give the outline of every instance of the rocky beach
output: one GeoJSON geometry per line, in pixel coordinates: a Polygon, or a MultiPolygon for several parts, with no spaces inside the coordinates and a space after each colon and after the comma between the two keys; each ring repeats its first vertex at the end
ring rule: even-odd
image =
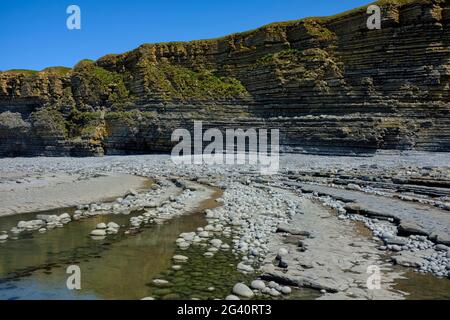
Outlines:
{"type": "MultiPolygon", "coordinates": [[[[37,241],[58,229],[64,234],[64,228],[101,216],[104,222],[96,224],[82,236],[93,242],[109,239],[119,245],[123,241],[152,231],[152,225],[163,229],[181,217],[202,214],[204,222],[172,237],[173,253],[159,273],[147,279],[149,295],[138,298],[155,299],[186,298],[235,299],[407,299],[410,294],[399,286],[402,281],[413,282],[410,271],[417,275],[436,278],[436,297],[448,292],[450,207],[448,184],[450,180],[449,155],[444,153],[403,152],[399,153],[382,153],[366,158],[340,157],[286,154],[280,157],[280,173],[273,176],[261,176],[256,166],[238,166],[184,165],[174,164],[168,155],[91,158],[24,158],[0,160],[1,186],[10,186],[12,173],[22,171],[21,184],[25,191],[37,182],[29,177],[59,177],[63,174],[76,180],[83,175],[85,183],[96,186],[95,177],[122,177],[123,182],[111,181],[123,187],[141,183],[145,176],[151,182],[146,188],[125,190],[120,197],[102,201],[102,192],[97,193],[98,200],[78,204],[70,214],[53,215],[37,214],[5,230],[0,217],[2,236],[1,251],[11,245],[20,246],[21,241],[30,237],[37,241]],[[217,259],[231,276],[225,278],[220,275],[224,270],[209,270],[212,283],[201,286],[204,281],[201,265],[217,259]],[[380,287],[375,289],[368,287],[369,270],[375,266],[380,270],[380,287]],[[200,272],[202,281],[193,276],[179,279],[186,269],[194,275],[200,272]],[[121,224],[113,222],[121,216],[121,224]],[[188,294],[187,287],[195,287],[188,294]]],[[[31,205],[37,212],[47,209],[42,198],[31,205]]],[[[73,193],[86,188],[84,184],[72,184],[73,193]]],[[[1,277],[5,279],[18,270],[10,270],[1,277]]],[[[48,198],[53,199],[51,192],[59,192],[48,189],[48,198]]],[[[103,254],[99,254],[98,263],[102,264],[103,254]]],[[[34,276],[32,271],[25,278],[34,276]]]]}
{"type": "Polygon", "coordinates": [[[149,300],[363,300],[450,299],[450,3],[446,0],[380,0],[371,5],[330,16],[272,23],[256,29],[207,40],[134,44],[131,51],[78,61],[69,67],[48,67],[39,71],[18,69],[0,71],[0,300],[35,299],[93,300],[98,299],[149,300]],[[232,161],[210,161],[222,158],[224,152],[232,161]],[[379,20],[375,29],[369,26],[370,19],[379,20]],[[256,155],[260,163],[244,160],[256,155]]]}

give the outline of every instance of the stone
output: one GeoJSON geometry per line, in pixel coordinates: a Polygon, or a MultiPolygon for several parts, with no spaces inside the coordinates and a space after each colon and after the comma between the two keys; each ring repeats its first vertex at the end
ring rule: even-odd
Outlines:
{"type": "Polygon", "coordinates": [[[90,234],[91,236],[98,237],[106,236],[107,235],[106,230],[98,229],[93,230],[90,234]]]}
{"type": "Polygon", "coordinates": [[[207,238],[211,236],[210,235],[208,231],[203,231],[199,233],[199,237],[203,238],[207,238]]]}
{"type": "Polygon", "coordinates": [[[107,229],[107,225],[104,223],[99,223],[98,225],[97,223],[96,229],[107,229]]]}
{"type": "Polygon", "coordinates": [[[71,220],[71,216],[67,213],[64,213],[60,215],[59,218],[61,220],[71,220]]]}
{"type": "Polygon", "coordinates": [[[288,255],[288,250],[284,248],[280,248],[278,251],[277,257],[278,259],[282,259],[284,257],[288,255]]]}
{"type": "Polygon", "coordinates": [[[255,280],[251,282],[251,288],[262,291],[266,286],[264,282],[265,281],[259,280],[255,280]]]}
{"type": "Polygon", "coordinates": [[[173,258],[174,261],[179,262],[186,262],[190,259],[188,257],[181,255],[175,255],[173,258]]]}
{"type": "Polygon", "coordinates": [[[111,222],[110,221],[107,225],[107,228],[120,229],[120,227],[117,223],[111,222]]]}
{"type": "Polygon", "coordinates": [[[385,238],[384,241],[386,245],[392,245],[403,246],[407,244],[408,244],[408,239],[399,237],[388,237],[390,238],[385,238]]]}
{"type": "Polygon", "coordinates": [[[0,241],[4,241],[8,239],[10,237],[8,235],[4,234],[0,234],[0,241]]]}
{"type": "Polygon", "coordinates": [[[309,232],[293,228],[289,227],[291,226],[283,225],[279,225],[277,228],[276,232],[279,233],[287,233],[293,235],[303,236],[306,237],[310,237],[311,233],[309,232]]]}
{"type": "Polygon", "coordinates": [[[169,281],[161,279],[155,279],[151,282],[155,285],[158,286],[165,286],[169,284],[169,281]]]}
{"type": "Polygon", "coordinates": [[[230,301],[237,301],[241,299],[237,296],[235,295],[234,295],[228,295],[225,299],[225,300],[230,301]]]}
{"type": "Polygon", "coordinates": [[[287,295],[292,293],[292,289],[291,288],[287,286],[283,286],[281,289],[281,293],[287,295]]]}
{"type": "Polygon", "coordinates": [[[279,260],[278,267],[283,269],[287,269],[288,267],[288,263],[283,260],[279,260]]]}
{"type": "Polygon", "coordinates": [[[113,235],[118,233],[118,229],[108,227],[106,230],[106,233],[109,235],[113,235]]]}
{"type": "Polygon", "coordinates": [[[218,239],[214,239],[210,241],[210,243],[213,247],[220,248],[222,244],[222,240],[218,239]]]}
{"type": "Polygon", "coordinates": [[[254,297],[254,293],[248,286],[243,283],[237,283],[233,288],[233,293],[239,296],[246,298],[252,298],[254,297]]]}
{"type": "Polygon", "coordinates": [[[394,235],[393,234],[389,232],[386,232],[382,234],[382,239],[386,241],[387,240],[394,238],[394,235]]]}
{"type": "Polygon", "coordinates": [[[426,231],[423,228],[423,227],[416,223],[412,221],[401,221],[401,222],[398,228],[398,234],[402,236],[417,235],[428,235],[426,231]]]}
{"type": "Polygon", "coordinates": [[[437,251],[448,252],[450,248],[448,246],[441,244],[437,244],[435,247],[435,248],[437,251]]]}
{"type": "Polygon", "coordinates": [[[237,265],[237,270],[243,272],[250,273],[254,272],[254,268],[248,265],[243,263],[244,262],[242,262],[237,265]]]}
{"type": "Polygon", "coordinates": [[[277,297],[281,295],[281,293],[274,288],[270,289],[270,295],[274,297],[277,297]]]}

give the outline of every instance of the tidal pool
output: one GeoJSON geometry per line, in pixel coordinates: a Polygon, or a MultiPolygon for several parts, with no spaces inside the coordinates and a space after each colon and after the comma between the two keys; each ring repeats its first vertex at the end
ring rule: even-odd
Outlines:
{"type": "MultiPolygon", "coordinates": [[[[207,224],[203,211],[218,205],[215,200],[222,194],[217,190],[213,197],[203,202],[197,212],[178,217],[163,225],[150,225],[142,229],[140,233],[132,236],[123,233],[131,215],[102,215],[79,221],[71,222],[63,228],[54,229],[42,234],[35,232],[21,235],[16,239],[12,239],[0,244],[0,299],[6,300],[19,299],[63,299],[70,300],[93,299],[140,299],[150,296],[159,299],[211,299],[218,298],[222,299],[231,293],[232,288],[236,282],[249,282],[255,279],[255,275],[243,275],[235,269],[241,258],[229,252],[220,251],[212,258],[203,257],[204,248],[193,246],[186,251],[179,250],[175,242],[180,233],[193,231],[207,224]],[[120,234],[101,240],[94,240],[88,235],[99,223],[112,221],[122,226],[120,234]],[[66,272],[69,265],[78,265],[81,270],[81,290],[67,290],[66,282],[69,276],[66,272]],[[179,271],[172,270],[172,257],[177,253],[190,257],[179,271]],[[169,285],[162,287],[153,285],[153,279],[164,279],[170,281],[169,285]]],[[[0,218],[0,230],[8,230],[17,225],[18,221],[35,219],[37,213],[0,218]]],[[[314,290],[295,289],[292,295],[279,298],[284,299],[314,299],[320,295],[314,290]]],[[[47,211],[39,213],[48,214],[74,213],[74,208],[47,211]]],[[[222,239],[230,244],[231,239],[222,239]]],[[[260,299],[270,299],[260,295],[260,299]]]]}
{"type": "Polygon", "coordinates": [[[408,294],[404,297],[408,300],[450,300],[450,280],[438,278],[433,275],[429,274],[422,274],[418,272],[413,271],[409,271],[404,274],[404,278],[397,281],[395,288],[408,294]]]}
{"type": "MultiPolygon", "coordinates": [[[[149,289],[146,285],[154,276],[171,266],[171,259],[176,250],[175,241],[179,233],[191,231],[206,223],[202,214],[197,213],[176,218],[164,225],[153,225],[143,229],[143,232],[133,236],[127,236],[122,233],[102,240],[94,240],[88,235],[98,223],[114,221],[120,225],[128,224],[130,216],[117,215],[99,216],[84,220],[70,223],[63,228],[51,230],[44,234],[33,233],[16,240],[10,240],[0,245],[0,299],[140,299],[148,295],[149,289]],[[69,291],[66,286],[67,277],[66,270],[69,265],[78,265],[81,269],[81,290],[69,291]]],[[[0,230],[8,229],[4,226],[16,224],[18,220],[30,218],[24,216],[0,218],[0,230]]],[[[48,214],[55,214],[51,210],[48,214]]]]}

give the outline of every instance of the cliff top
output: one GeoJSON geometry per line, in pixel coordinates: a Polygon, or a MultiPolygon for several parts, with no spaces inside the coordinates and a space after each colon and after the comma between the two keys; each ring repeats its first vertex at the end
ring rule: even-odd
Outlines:
{"type": "MultiPolygon", "coordinates": [[[[97,62],[102,62],[107,64],[108,60],[131,55],[138,51],[156,47],[181,47],[190,46],[194,47],[211,45],[220,42],[226,42],[238,38],[245,38],[260,32],[269,32],[278,30],[280,28],[288,28],[304,24],[311,32],[311,33],[326,40],[333,37],[332,32],[326,28],[323,28],[323,24],[328,24],[339,20],[348,18],[350,16],[363,13],[370,4],[363,6],[331,16],[315,17],[308,17],[297,20],[270,23],[256,29],[232,34],[216,38],[183,42],[176,41],[155,43],[147,43],[142,45],[137,48],[127,52],[118,54],[108,54],[98,59],[97,62]]],[[[0,74],[21,75],[27,76],[34,75],[52,75],[63,76],[69,74],[73,68],[59,66],[54,67],[49,67],[41,71],[21,69],[16,69],[4,71],[0,71],[0,74]]],[[[373,4],[381,6],[397,7],[397,8],[413,4],[445,3],[445,0],[380,0],[372,3],[373,4]]]]}

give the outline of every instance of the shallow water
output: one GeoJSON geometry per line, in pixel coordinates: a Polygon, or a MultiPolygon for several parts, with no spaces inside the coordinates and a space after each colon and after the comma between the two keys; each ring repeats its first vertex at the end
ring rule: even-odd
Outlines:
{"type": "MultiPolygon", "coordinates": [[[[0,299],[139,299],[150,296],[161,299],[186,299],[197,298],[204,299],[223,298],[230,293],[234,284],[241,281],[249,282],[255,278],[251,275],[243,275],[235,270],[240,258],[229,252],[219,252],[212,260],[203,256],[205,248],[193,247],[186,251],[180,251],[174,243],[180,233],[193,231],[207,224],[203,211],[218,205],[215,200],[222,194],[217,190],[210,199],[203,202],[197,212],[176,218],[163,225],[153,225],[143,228],[141,232],[134,236],[127,236],[122,233],[102,240],[94,240],[88,235],[98,223],[114,221],[120,225],[128,225],[130,216],[120,215],[103,215],[70,223],[64,227],[51,230],[44,234],[37,233],[21,234],[19,238],[0,244],[0,299]],[[67,289],[66,282],[69,275],[65,271],[69,265],[78,265],[81,270],[81,290],[72,291],[67,289]],[[189,257],[189,261],[184,264],[181,271],[172,271],[172,257],[176,254],[182,254],[189,257]],[[170,280],[170,287],[155,287],[151,280],[160,278],[170,280]]],[[[36,219],[36,213],[0,218],[0,230],[8,230],[22,220],[36,219]]],[[[311,290],[295,290],[289,298],[302,299],[312,299],[318,296],[316,292],[311,290]]],[[[59,209],[41,213],[50,214],[72,213],[75,209],[59,209]]],[[[122,232],[127,228],[123,227],[122,232]]]]}
{"type": "Polygon", "coordinates": [[[404,274],[405,279],[398,280],[395,287],[397,289],[408,293],[405,298],[408,300],[450,300],[450,280],[446,279],[441,279],[434,276],[430,274],[422,274],[418,272],[413,271],[409,271],[404,274]]]}
{"type": "MultiPolygon", "coordinates": [[[[91,239],[88,235],[98,223],[114,221],[120,225],[128,223],[129,216],[116,215],[100,216],[68,224],[64,228],[52,230],[44,234],[35,233],[22,239],[8,241],[0,245],[0,299],[139,299],[148,295],[150,289],[145,285],[157,274],[169,268],[176,248],[174,241],[181,232],[191,231],[206,223],[202,214],[193,214],[175,219],[165,225],[151,225],[135,236],[116,235],[100,241],[91,239]],[[66,268],[71,265],[78,265],[81,269],[81,282],[82,290],[69,291],[66,286],[67,277],[66,268]]],[[[4,220],[0,218],[0,230],[12,222],[13,216],[4,220]]]]}

